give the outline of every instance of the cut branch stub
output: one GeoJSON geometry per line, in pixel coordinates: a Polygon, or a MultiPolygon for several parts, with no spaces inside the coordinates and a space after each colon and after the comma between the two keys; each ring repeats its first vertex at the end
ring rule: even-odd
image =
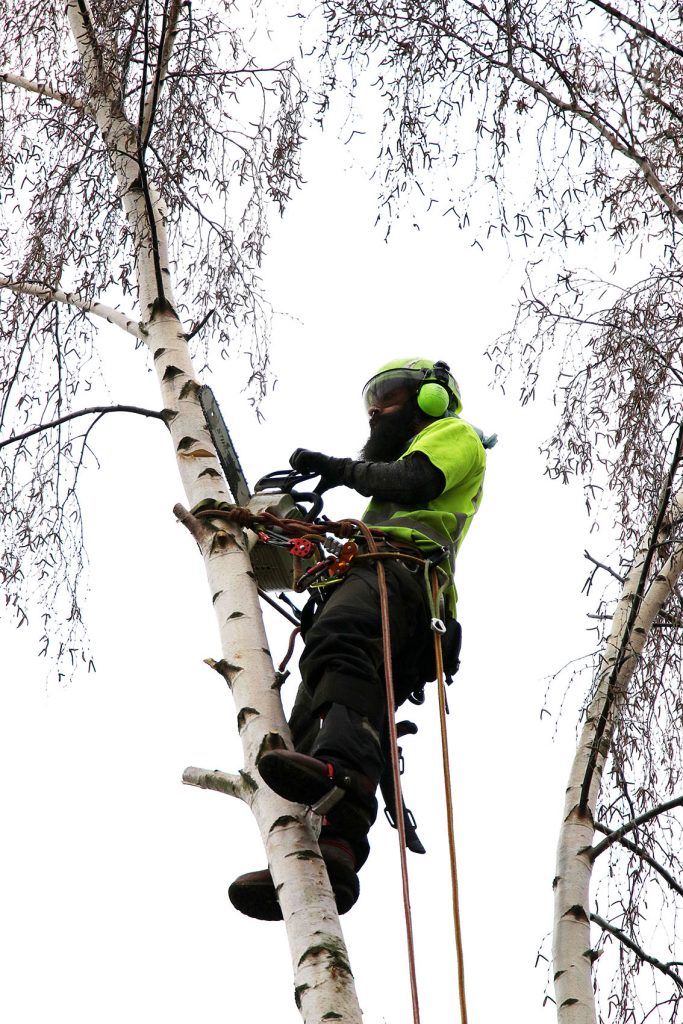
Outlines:
{"type": "Polygon", "coordinates": [[[217,661],[208,657],[205,662],[208,666],[220,674],[225,680],[231,689],[236,678],[243,669],[239,666],[231,663],[224,659],[217,661]]]}

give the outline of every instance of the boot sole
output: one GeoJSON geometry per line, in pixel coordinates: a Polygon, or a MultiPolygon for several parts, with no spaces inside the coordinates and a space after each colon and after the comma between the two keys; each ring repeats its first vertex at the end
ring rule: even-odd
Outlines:
{"type": "MultiPolygon", "coordinates": [[[[269,874],[257,871],[253,878],[248,875],[234,881],[228,891],[231,904],[241,913],[252,918],[265,921],[281,921],[283,918],[275,887],[269,874]]],[[[339,915],[347,913],[355,904],[359,896],[360,886],[355,872],[338,868],[333,865],[326,864],[339,915]]]]}
{"type": "MultiPolygon", "coordinates": [[[[259,773],[270,789],[287,800],[309,806],[315,805],[337,785],[323,773],[297,762],[278,757],[276,751],[271,754],[264,754],[258,762],[259,773]]],[[[326,819],[341,833],[349,838],[364,837],[368,833],[371,823],[369,817],[347,792],[336,805],[325,814],[326,819]]]]}

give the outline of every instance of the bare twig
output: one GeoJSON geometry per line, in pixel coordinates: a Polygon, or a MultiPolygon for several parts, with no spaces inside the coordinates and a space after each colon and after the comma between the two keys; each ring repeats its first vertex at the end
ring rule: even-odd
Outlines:
{"type": "Polygon", "coordinates": [[[621,583],[624,584],[624,577],[619,575],[618,573],[609,566],[600,562],[592,556],[590,554],[587,550],[584,550],[584,557],[591,562],[598,568],[600,568],[606,571],[621,583]]]}
{"type": "Polygon", "coordinates": [[[654,967],[672,979],[679,989],[683,989],[683,980],[677,972],[673,971],[668,963],[666,964],[648,954],[622,931],[611,924],[597,914],[591,913],[591,920],[598,924],[602,929],[615,936],[619,941],[633,952],[640,958],[654,967]]]}
{"type": "Polygon", "coordinates": [[[658,805],[650,810],[627,822],[618,829],[608,833],[606,838],[594,847],[590,853],[590,859],[593,861],[613,843],[621,840],[624,835],[653,818],[672,809],[683,805],[683,796],[658,805]]]}
{"type": "Polygon", "coordinates": [[[66,422],[87,415],[99,414],[100,417],[106,413],[121,412],[134,413],[143,416],[165,420],[164,413],[139,407],[124,405],[115,405],[113,406],[99,406],[91,407],[65,415],[45,424],[41,424],[25,432],[0,441],[0,449],[12,444],[17,443],[46,430],[57,427],[66,422]]]}
{"type": "Polygon", "coordinates": [[[652,29],[630,17],[616,8],[602,0],[588,0],[612,17],[628,25],[639,33],[652,39],[667,49],[676,54],[683,57],[683,50],[668,40],[652,29]]]}
{"type": "MultiPolygon", "coordinates": [[[[668,871],[645,850],[641,847],[622,836],[617,839],[619,844],[635,854],[639,857],[661,876],[674,891],[683,897],[683,886],[680,885],[670,872],[668,871]]],[[[612,831],[606,826],[601,823],[595,823],[595,830],[608,836],[612,836],[612,831]]]]}
{"type": "Polygon", "coordinates": [[[185,336],[187,341],[191,340],[194,336],[200,332],[216,311],[215,306],[205,314],[189,332],[185,336]]]}

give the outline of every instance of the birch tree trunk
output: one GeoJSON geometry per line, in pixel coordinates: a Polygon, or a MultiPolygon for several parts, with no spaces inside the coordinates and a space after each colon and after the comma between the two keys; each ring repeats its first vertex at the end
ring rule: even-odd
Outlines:
{"type": "MultiPolygon", "coordinates": [[[[656,544],[662,539],[656,526],[655,531],[641,547],[624,582],[622,591],[600,659],[597,688],[587,713],[571,769],[565,797],[564,814],[558,842],[554,895],[553,968],[558,1020],[561,1024],[596,1024],[597,1019],[591,966],[595,958],[590,935],[590,892],[593,864],[594,823],[605,763],[609,754],[614,730],[629,693],[635,671],[653,625],[683,573],[683,545],[675,543],[667,562],[649,579],[649,562],[656,544]]],[[[683,491],[673,498],[673,506],[680,511],[683,491]]]]}
{"type": "MultiPolygon", "coordinates": [[[[282,800],[261,783],[255,765],[261,752],[290,744],[245,539],[239,528],[197,521],[179,505],[176,511],[198,543],[219,628],[222,655],[213,665],[225,679],[234,698],[244,755],[244,767],[234,776],[190,770],[185,777],[188,783],[224,790],[248,803],[258,824],[281,905],[291,952],[297,1005],[306,1024],[315,1024],[332,1019],[354,1024],[362,1020],[332,891],[305,809],[282,800]]],[[[87,0],[68,0],[68,16],[90,94],[90,104],[105,143],[133,238],[143,337],[152,355],[180,478],[190,508],[202,498],[229,499],[197,397],[198,387],[183,326],[177,314],[167,242],[167,214],[152,182],[147,179],[141,136],[149,130],[154,100],[152,82],[142,125],[134,126],[126,117],[105,69],[87,0]]],[[[162,59],[170,59],[170,44],[162,59]]]]}

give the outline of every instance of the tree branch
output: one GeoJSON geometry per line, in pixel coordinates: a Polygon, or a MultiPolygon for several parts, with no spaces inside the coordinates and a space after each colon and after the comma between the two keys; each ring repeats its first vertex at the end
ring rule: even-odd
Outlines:
{"type": "Polygon", "coordinates": [[[610,574],[622,584],[624,583],[624,578],[617,573],[609,566],[598,561],[586,550],[584,550],[584,557],[593,563],[596,567],[601,568],[610,574]]]}
{"type": "Polygon", "coordinates": [[[197,518],[180,503],[177,503],[172,510],[178,520],[189,532],[194,538],[200,548],[202,544],[212,533],[211,529],[197,518]]]}
{"type": "Polygon", "coordinates": [[[185,336],[186,341],[190,341],[194,336],[200,332],[216,311],[215,307],[206,313],[204,317],[194,325],[191,329],[185,336]]]}
{"type": "Polygon", "coordinates": [[[590,918],[604,930],[615,936],[620,942],[635,953],[640,958],[671,978],[680,989],[683,989],[683,979],[668,965],[649,955],[622,931],[611,924],[597,914],[591,913],[590,918]]]}
{"type": "Polygon", "coordinates": [[[161,86],[167,75],[169,63],[173,50],[179,16],[182,6],[181,0],[170,0],[170,8],[167,15],[165,6],[159,45],[159,55],[153,81],[145,99],[142,118],[141,131],[143,139],[143,152],[147,145],[153,128],[157,103],[161,86]]]}
{"type": "Polygon", "coordinates": [[[187,767],[184,771],[182,777],[183,784],[220,792],[240,799],[244,799],[244,785],[240,776],[228,774],[217,770],[209,770],[196,767],[187,767]]]}
{"type": "MultiPolygon", "coordinates": [[[[683,896],[683,887],[676,880],[671,873],[661,865],[645,850],[622,836],[617,839],[618,843],[637,855],[663,877],[670,887],[679,895],[683,896]]],[[[612,835],[611,829],[601,823],[595,823],[595,829],[608,836],[612,835]]]]}
{"type": "Polygon", "coordinates": [[[15,86],[31,93],[37,94],[61,103],[79,112],[85,112],[85,105],[80,99],[46,84],[40,83],[9,72],[0,72],[0,81],[15,86]]]}
{"type": "Polygon", "coordinates": [[[0,277],[0,288],[6,288],[18,294],[23,294],[50,301],[58,302],[78,308],[89,314],[99,317],[116,326],[140,340],[145,340],[147,332],[140,324],[125,314],[111,307],[96,301],[87,300],[75,293],[69,293],[56,288],[23,282],[16,282],[4,277],[0,277]]]}
{"type": "MultiPolygon", "coordinates": [[[[607,833],[607,837],[590,850],[590,858],[592,862],[614,842],[620,841],[622,837],[642,824],[667,811],[683,805],[683,795],[665,803],[660,804],[626,823],[618,829],[607,833]]],[[[605,825],[599,830],[604,831],[605,825]]]]}
{"type": "Polygon", "coordinates": [[[48,423],[41,424],[25,432],[0,441],[0,449],[12,444],[19,442],[46,430],[57,427],[64,423],[82,416],[98,414],[102,415],[113,412],[125,412],[138,414],[147,417],[160,419],[167,422],[163,412],[146,409],[141,407],[124,405],[115,405],[113,406],[99,406],[91,407],[68,414],[48,423]]]}
{"type": "Polygon", "coordinates": [[[635,20],[611,5],[600,0],[588,0],[612,17],[627,24],[638,32],[650,38],[679,56],[683,56],[683,50],[667,40],[652,29],[650,29],[643,24],[635,20]]]}

